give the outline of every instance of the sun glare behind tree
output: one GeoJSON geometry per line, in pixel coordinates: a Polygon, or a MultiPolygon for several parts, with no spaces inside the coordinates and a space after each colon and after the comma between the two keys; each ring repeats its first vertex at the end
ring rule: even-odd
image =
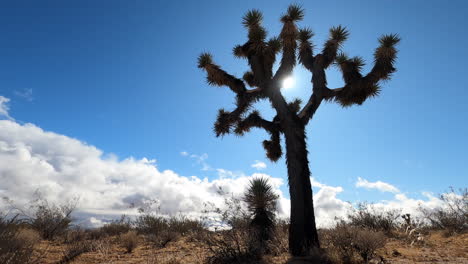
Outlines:
{"type": "Polygon", "coordinates": [[[285,89],[289,89],[294,87],[295,85],[295,79],[291,76],[289,76],[285,78],[282,83],[282,88],[285,89]]]}

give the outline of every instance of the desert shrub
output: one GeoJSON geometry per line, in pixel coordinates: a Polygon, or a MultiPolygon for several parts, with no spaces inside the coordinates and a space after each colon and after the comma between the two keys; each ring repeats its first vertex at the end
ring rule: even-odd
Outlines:
{"type": "Polygon", "coordinates": [[[88,232],[79,228],[74,228],[76,229],[72,229],[68,230],[61,235],[60,238],[61,242],[65,244],[71,244],[77,242],[83,241],[87,239],[89,237],[88,232]]]}
{"type": "Polygon", "coordinates": [[[131,253],[138,245],[139,239],[137,232],[133,231],[130,231],[120,236],[120,241],[121,245],[125,248],[127,253],[131,253]]]}
{"type": "Polygon", "coordinates": [[[19,264],[35,263],[35,261],[32,254],[34,245],[40,240],[39,234],[33,230],[21,228],[16,216],[10,219],[4,215],[0,215],[0,263],[19,264]]]}
{"type": "Polygon", "coordinates": [[[367,263],[374,258],[376,254],[376,250],[385,246],[386,242],[386,238],[383,232],[379,231],[379,232],[369,230],[361,229],[355,234],[355,237],[353,246],[356,251],[361,257],[364,262],[367,263]]]}
{"type": "Polygon", "coordinates": [[[400,212],[397,210],[392,210],[388,211],[375,209],[373,205],[370,205],[366,203],[360,203],[356,209],[352,212],[348,214],[348,217],[350,225],[375,231],[381,231],[387,234],[390,234],[400,226],[399,220],[400,218],[400,212]]]}
{"type": "Polygon", "coordinates": [[[359,256],[366,264],[375,257],[376,250],[385,246],[386,238],[383,232],[379,231],[374,231],[369,229],[358,227],[340,220],[334,229],[327,230],[324,235],[322,232],[322,238],[328,242],[328,246],[329,256],[337,262],[348,263],[356,263],[359,256]]]}
{"type": "Polygon", "coordinates": [[[86,230],[87,238],[94,241],[95,240],[100,240],[106,238],[108,235],[101,229],[103,228],[93,228],[95,229],[90,229],[86,230]]]}
{"type": "MultiPolygon", "coordinates": [[[[220,189],[217,193],[224,196],[224,208],[218,208],[211,204],[207,204],[204,212],[205,216],[203,218],[205,222],[210,224],[217,223],[219,224],[214,228],[219,231],[214,232],[208,231],[200,232],[198,238],[202,244],[204,244],[211,254],[206,261],[210,264],[251,263],[259,263],[258,255],[252,251],[251,242],[253,235],[250,228],[251,218],[243,203],[242,199],[226,194],[220,189]]],[[[209,229],[213,229],[212,225],[209,229]]]]}
{"type": "Polygon", "coordinates": [[[94,245],[94,251],[99,255],[101,259],[105,259],[106,260],[110,259],[110,255],[112,254],[112,242],[110,238],[104,238],[102,239],[93,241],[94,245]]]}
{"type": "Polygon", "coordinates": [[[259,257],[253,253],[249,245],[249,238],[250,234],[248,229],[232,228],[232,229],[215,232],[205,232],[202,242],[206,245],[211,254],[208,258],[208,263],[211,264],[250,263],[257,263],[259,257]]]}
{"type": "Polygon", "coordinates": [[[467,232],[468,228],[468,188],[460,189],[458,192],[452,188],[450,188],[450,192],[439,195],[439,199],[443,202],[441,206],[432,210],[421,208],[420,209],[424,216],[429,222],[429,223],[432,228],[445,230],[448,235],[455,233],[462,233],[467,232]]]}
{"type": "Polygon", "coordinates": [[[358,229],[357,227],[349,225],[343,221],[339,221],[336,227],[330,230],[323,235],[322,244],[324,240],[328,240],[330,244],[329,247],[330,251],[329,255],[335,255],[331,257],[336,258],[344,263],[352,263],[355,259],[355,252],[353,246],[355,235],[358,229]]]}
{"type": "Polygon", "coordinates": [[[157,199],[144,201],[143,205],[138,210],[139,214],[133,223],[134,228],[139,234],[143,234],[148,241],[158,248],[164,248],[169,242],[177,240],[180,236],[185,236],[190,233],[197,233],[204,230],[204,225],[201,221],[184,216],[185,215],[167,216],[161,214],[158,200],[157,199]]]}
{"type": "Polygon", "coordinates": [[[181,235],[179,233],[168,230],[163,230],[165,231],[162,231],[157,234],[150,234],[146,236],[147,241],[151,242],[154,247],[158,248],[162,248],[166,247],[169,242],[175,241],[179,239],[181,235]]]}
{"type": "Polygon", "coordinates": [[[135,228],[139,233],[144,234],[151,234],[156,235],[160,233],[164,230],[168,230],[169,224],[167,218],[165,218],[161,216],[150,214],[140,214],[136,219],[134,223],[135,227],[135,228]]]}
{"type": "Polygon", "coordinates": [[[99,230],[102,233],[100,234],[96,232],[94,235],[98,237],[103,235],[106,236],[114,236],[124,234],[130,231],[131,229],[131,221],[129,217],[125,215],[122,215],[120,219],[118,220],[113,221],[102,226],[99,230]]]}
{"type": "Polygon", "coordinates": [[[27,216],[28,219],[31,226],[40,233],[43,239],[50,240],[54,238],[58,235],[64,234],[64,233],[69,227],[72,221],[71,214],[74,210],[77,203],[77,199],[58,205],[49,203],[46,199],[42,198],[39,194],[37,199],[31,206],[33,212],[32,216],[27,216]]]}
{"type": "Polygon", "coordinates": [[[198,220],[194,220],[182,215],[169,217],[153,214],[142,214],[137,217],[134,223],[136,229],[140,234],[144,234],[149,242],[152,242],[156,247],[161,248],[166,246],[169,242],[177,240],[180,237],[192,233],[197,233],[204,230],[204,226],[202,222],[198,220]]]}
{"type": "Polygon", "coordinates": [[[271,238],[268,243],[268,247],[270,255],[278,256],[289,252],[289,240],[288,242],[289,234],[289,219],[278,219],[280,220],[276,220],[273,230],[271,238]]]}
{"type": "Polygon", "coordinates": [[[198,232],[204,229],[204,227],[203,223],[199,220],[195,219],[191,219],[183,215],[179,215],[177,216],[173,216],[169,218],[167,222],[169,231],[182,235],[193,232],[198,232]]]}

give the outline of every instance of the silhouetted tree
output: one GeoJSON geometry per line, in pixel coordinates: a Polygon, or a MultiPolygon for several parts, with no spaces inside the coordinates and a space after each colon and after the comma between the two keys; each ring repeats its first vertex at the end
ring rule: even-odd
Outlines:
{"type": "Polygon", "coordinates": [[[243,200],[246,202],[248,210],[252,217],[250,225],[253,232],[251,246],[253,251],[261,254],[266,248],[267,241],[271,238],[275,222],[275,214],[277,203],[279,197],[273,192],[273,188],[269,183],[267,178],[255,178],[250,181],[247,189],[244,194],[243,200]]]}
{"type": "Polygon", "coordinates": [[[208,83],[212,85],[229,87],[236,95],[236,108],[232,111],[220,109],[214,127],[216,135],[220,136],[233,132],[241,136],[254,127],[265,129],[270,135],[270,139],[263,142],[267,157],[276,162],[282,155],[280,135],[285,136],[286,156],[291,204],[291,221],[289,233],[289,251],[295,256],[310,255],[311,249],[320,247],[316,229],[306,143],[305,127],[312,118],[322,101],[335,101],[343,106],[360,105],[367,99],[378,95],[380,90],[379,82],[390,78],[395,69],[394,64],[397,52],[395,46],[400,40],[397,35],[384,35],[379,39],[380,45],[374,53],[374,65],[369,73],[364,75],[360,72],[364,64],[362,57],[349,58],[339,50],[349,34],[345,27],[339,26],[330,28],[330,35],[321,52],[314,56],[312,40],[313,33],[309,28],[297,29],[296,22],[302,20],[304,15],[303,9],[296,5],[291,5],[281,19],[283,26],[279,36],[266,40],[267,34],[261,24],[262,14],[257,10],[248,11],[243,19],[243,24],[248,31],[248,40],[242,45],[235,46],[233,52],[235,56],[247,60],[251,70],[243,75],[243,80],[227,73],[214,63],[210,54],[206,53],[201,54],[198,59],[198,67],[206,70],[208,83]],[[298,99],[288,103],[280,92],[282,81],[291,74],[296,63],[296,52],[300,63],[312,74],[312,94],[303,107],[298,99]],[[344,87],[332,89],[327,86],[325,71],[331,64],[336,64],[342,73],[345,84],[344,87]],[[270,121],[263,119],[258,111],[249,111],[252,104],[261,99],[268,99],[276,111],[276,116],[270,121]],[[273,69],[276,57],[279,53],[283,53],[277,71],[273,69]]]}

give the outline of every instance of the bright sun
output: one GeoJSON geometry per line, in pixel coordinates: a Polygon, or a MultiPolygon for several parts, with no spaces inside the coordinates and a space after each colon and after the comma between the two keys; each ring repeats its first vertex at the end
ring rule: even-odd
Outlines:
{"type": "Polygon", "coordinates": [[[290,88],[294,87],[295,83],[295,81],[293,77],[289,76],[284,79],[282,84],[282,88],[286,89],[290,89],[290,88]]]}

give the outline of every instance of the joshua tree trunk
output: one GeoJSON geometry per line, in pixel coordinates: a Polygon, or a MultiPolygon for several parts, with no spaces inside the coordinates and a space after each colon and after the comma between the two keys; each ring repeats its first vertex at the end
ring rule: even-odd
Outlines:
{"type": "Polygon", "coordinates": [[[345,27],[339,26],[331,28],[329,37],[320,53],[315,55],[312,40],[313,33],[309,28],[298,29],[295,23],[303,19],[304,13],[303,8],[292,4],[281,18],[283,27],[279,36],[266,40],[267,32],[261,25],[263,15],[257,10],[251,10],[243,17],[243,23],[248,31],[248,40],[242,45],[235,46],[233,52],[236,57],[246,59],[250,68],[241,79],[229,74],[213,61],[209,53],[202,53],[198,60],[198,67],[206,70],[208,83],[217,86],[228,86],[236,95],[236,108],[232,111],[220,109],[214,127],[215,135],[220,136],[234,132],[238,135],[242,135],[254,128],[261,128],[269,133],[271,139],[262,141],[267,157],[272,161],[276,161],[283,155],[280,139],[284,134],[286,146],[286,156],[291,204],[291,223],[289,233],[289,249],[293,256],[305,256],[310,254],[312,250],[320,248],[315,222],[310,175],[306,144],[305,127],[312,118],[323,101],[336,102],[343,106],[360,105],[370,98],[378,95],[380,91],[379,81],[388,80],[395,71],[394,64],[397,53],[395,46],[400,40],[396,34],[382,36],[379,40],[380,46],[374,51],[374,65],[366,76],[361,73],[364,62],[360,57],[349,57],[340,51],[349,34],[345,27]],[[299,61],[312,75],[312,93],[308,101],[304,104],[298,99],[288,103],[281,92],[282,81],[292,74],[297,62],[296,56],[299,61]],[[255,102],[268,98],[276,112],[276,116],[271,121],[263,119],[258,111],[251,111],[251,107],[255,102]],[[336,65],[341,70],[345,86],[338,88],[328,88],[326,78],[326,70],[332,65],[336,65]],[[281,52],[281,59],[278,69],[274,71],[276,58],[281,52]]]}
{"type": "Polygon", "coordinates": [[[288,128],[284,133],[286,141],[286,153],[289,182],[289,187],[291,203],[291,220],[289,232],[290,239],[289,242],[289,248],[293,256],[305,256],[309,254],[311,248],[320,248],[315,220],[313,205],[312,193],[306,146],[304,124],[292,121],[288,128]]]}

